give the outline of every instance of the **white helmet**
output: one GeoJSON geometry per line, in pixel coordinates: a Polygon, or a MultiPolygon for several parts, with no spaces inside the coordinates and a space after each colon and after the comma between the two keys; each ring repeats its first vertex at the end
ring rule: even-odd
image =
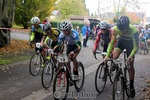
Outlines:
{"type": "Polygon", "coordinates": [[[72,25],[71,22],[70,22],[67,20],[66,20],[60,24],[60,29],[63,30],[72,29],[72,25]]]}
{"type": "Polygon", "coordinates": [[[37,17],[32,17],[31,22],[33,24],[39,24],[40,23],[40,19],[37,17]]]}
{"type": "Polygon", "coordinates": [[[110,26],[107,21],[103,21],[99,23],[100,27],[100,29],[106,29],[110,28],[110,26]]]}

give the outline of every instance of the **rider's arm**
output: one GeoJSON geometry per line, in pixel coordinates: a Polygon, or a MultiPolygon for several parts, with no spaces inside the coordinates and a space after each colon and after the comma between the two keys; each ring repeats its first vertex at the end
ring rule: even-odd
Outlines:
{"type": "Polygon", "coordinates": [[[33,41],[35,37],[34,26],[32,24],[31,28],[30,41],[33,41]]]}
{"type": "Polygon", "coordinates": [[[46,33],[42,33],[44,34],[43,37],[41,41],[41,46],[45,45],[44,44],[44,42],[47,36],[46,33]]]}
{"type": "Polygon", "coordinates": [[[133,49],[129,57],[133,57],[135,54],[138,48],[138,39],[139,35],[137,31],[133,36],[132,39],[133,37],[133,49]]]}
{"type": "Polygon", "coordinates": [[[96,40],[94,44],[94,52],[97,48],[100,40],[101,31],[99,31],[96,37],[96,40]]]}
{"type": "Polygon", "coordinates": [[[113,29],[112,31],[111,40],[108,47],[107,52],[106,58],[107,56],[107,59],[110,55],[110,53],[111,53],[115,43],[116,39],[116,31],[113,29]]]}
{"type": "Polygon", "coordinates": [[[55,52],[57,48],[61,45],[64,39],[64,35],[65,34],[61,33],[58,38],[58,41],[56,45],[53,49],[54,53],[55,52]]]}
{"type": "Polygon", "coordinates": [[[73,49],[73,52],[80,51],[81,49],[81,43],[79,38],[78,33],[77,31],[74,31],[74,35],[75,43],[77,47],[74,51],[73,49]]]}
{"type": "Polygon", "coordinates": [[[72,51],[74,52],[82,50],[81,49],[81,42],[79,41],[76,42],[77,47],[78,48],[72,51]]]}

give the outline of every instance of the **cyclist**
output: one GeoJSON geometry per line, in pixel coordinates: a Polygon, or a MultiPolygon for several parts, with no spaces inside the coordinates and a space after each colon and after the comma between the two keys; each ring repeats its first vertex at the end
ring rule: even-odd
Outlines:
{"type": "Polygon", "coordinates": [[[107,52],[108,52],[105,58],[104,59],[105,63],[107,61],[112,50],[114,43],[115,40],[117,39],[117,43],[116,46],[113,51],[113,58],[116,59],[117,59],[123,50],[126,49],[127,53],[127,57],[128,57],[127,61],[130,62],[129,74],[130,82],[130,97],[133,98],[134,98],[135,94],[134,85],[134,76],[135,72],[134,67],[134,56],[138,48],[138,31],[136,27],[130,24],[129,18],[126,16],[121,16],[117,23],[117,26],[114,26],[112,30],[112,34],[111,41],[108,47],[107,52]],[[118,35],[119,35],[118,39],[115,37],[118,35]]]}
{"type": "Polygon", "coordinates": [[[104,43],[103,46],[103,52],[107,52],[107,48],[111,38],[111,31],[110,26],[107,21],[103,21],[102,23],[101,21],[99,27],[100,25],[100,29],[97,35],[96,40],[94,46],[93,53],[95,53],[99,44],[100,39],[101,37],[104,43]]]}
{"type": "MultiPolygon", "coordinates": [[[[77,59],[76,59],[81,49],[81,44],[78,33],[77,31],[72,29],[72,25],[71,22],[70,22],[67,20],[63,21],[60,25],[60,29],[62,30],[62,32],[59,36],[58,40],[58,44],[54,47],[54,52],[62,42],[67,43],[66,45],[67,47],[66,53],[69,58],[72,59],[74,67],[73,69],[74,79],[74,80],[78,80],[78,63],[77,59]]],[[[70,70],[70,62],[67,63],[67,64],[70,70]]]]}
{"type": "MultiPolygon", "coordinates": [[[[40,42],[43,36],[43,24],[40,24],[40,19],[37,17],[33,17],[31,20],[32,25],[31,28],[30,42],[30,44],[33,42],[38,43],[36,42],[40,42]]],[[[35,48],[35,51],[37,51],[37,48],[35,48]]]]}
{"type": "MultiPolygon", "coordinates": [[[[51,48],[53,49],[56,45],[58,41],[58,37],[60,33],[60,32],[57,28],[57,31],[55,28],[51,28],[51,24],[48,22],[44,24],[43,29],[44,30],[43,37],[41,41],[41,47],[46,46],[44,47],[51,48]],[[44,45],[44,42],[46,42],[46,40],[52,40],[52,43],[47,46],[48,45],[44,45]]],[[[43,49],[43,53],[44,56],[47,56],[45,55],[44,54],[46,54],[46,51],[44,50],[43,49]]],[[[59,52],[58,48],[56,52],[58,53],[59,52]]]]}

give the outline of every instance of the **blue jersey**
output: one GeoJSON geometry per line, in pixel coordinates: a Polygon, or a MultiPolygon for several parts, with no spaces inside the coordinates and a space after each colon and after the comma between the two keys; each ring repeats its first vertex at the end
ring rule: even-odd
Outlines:
{"type": "Polygon", "coordinates": [[[71,30],[71,34],[67,36],[66,36],[62,33],[60,34],[58,38],[58,42],[60,42],[65,41],[63,42],[67,43],[68,46],[72,46],[76,45],[77,42],[80,42],[79,35],[77,31],[73,30],[71,30]]]}
{"type": "Polygon", "coordinates": [[[144,29],[141,30],[143,37],[143,38],[147,39],[150,38],[150,33],[149,35],[150,31],[148,28],[148,30],[144,29]]]}
{"type": "Polygon", "coordinates": [[[30,41],[40,42],[43,36],[43,31],[44,33],[43,28],[43,24],[38,24],[38,27],[36,29],[33,24],[31,27],[31,32],[30,41]]]}
{"type": "Polygon", "coordinates": [[[31,27],[31,31],[34,32],[42,33],[43,31],[43,24],[38,24],[39,27],[36,29],[33,24],[31,27]]]}

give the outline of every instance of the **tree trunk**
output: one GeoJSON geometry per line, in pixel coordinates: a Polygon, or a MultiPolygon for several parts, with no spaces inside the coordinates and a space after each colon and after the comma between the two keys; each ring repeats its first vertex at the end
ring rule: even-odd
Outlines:
{"type": "Polygon", "coordinates": [[[2,28],[11,28],[12,26],[13,20],[14,22],[15,7],[15,2],[17,1],[13,0],[0,0],[0,44],[0,48],[6,45],[9,45],[10,43],[10,30],[6,29],[1,29],[2,28]]]}

